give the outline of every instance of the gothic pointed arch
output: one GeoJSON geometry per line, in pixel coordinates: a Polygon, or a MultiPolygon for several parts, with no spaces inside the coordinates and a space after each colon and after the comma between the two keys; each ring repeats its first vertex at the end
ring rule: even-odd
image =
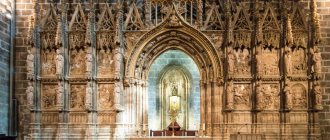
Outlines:
{"type": "Polygon", "coordinates": [[[146,78],[144,70],[148,68],[151,63],[160,53],[170,49],[177,49],[181,50],[191,56],[194,60],[202,73],[204,80],[208,79],[210,80],[213,78],[221,76],[221,65],[220,58],[213,46],[211,42],[205,35],[194,28],[184,21],[180,15],[177,11],[175,6],[173,5],[165,19],[161,24],[150,31],[143,35],[130,51],[128,53],[128,57],[126,65],[126,77],[132,77],[145,79],[146,78]]]}

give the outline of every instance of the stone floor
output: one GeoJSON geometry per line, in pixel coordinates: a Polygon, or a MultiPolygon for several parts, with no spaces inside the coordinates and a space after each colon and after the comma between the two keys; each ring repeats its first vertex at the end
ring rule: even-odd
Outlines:
{"type": "Polygon", "coordinates": [[[129,140],[164,140],[168,139],[173,140],[211,140],[214,138],[208,137],[193,137],[185,136],[187,137],[177,136],[165,136],[161,137],[139,137],[129,138],[129,140]]]}

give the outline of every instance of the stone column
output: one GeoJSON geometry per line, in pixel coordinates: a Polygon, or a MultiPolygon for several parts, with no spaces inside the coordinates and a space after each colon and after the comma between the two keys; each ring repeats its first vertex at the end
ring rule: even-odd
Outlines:
{"type": "Polygon", "coordinates": [[[220,126],[221,121],[219,120],[224,117],[221,115],[222,109],[222,100],[223,94],[222,89],[223,91],[222,85],[223,87],[222,78],[218,78],[218,79],[214,85],[213,104],[213,108],[212,112],[213,120],[212,122],[213,126],[213,136],[219,136],[221,135],[220,126]]]}
{"type": "Polygon", "coordinates": [[[146,25],[149,25],[146,27],[150,27],[152,25],[151,20],[151,5],[150,0],[144,0],[144,7],[145,19],[146,25]]]}
{"type": "Polygon", "coordinates": [[[200,132],[201,130],[200,135],[204,135],[206,119],[205,110],[206,105],[205,104],[206,98],[205,94],[206,94],[205,84],[203,80],[201,80],[200,83],[200,132]]]}
{"type": "Polygon", "coordinates": [[[142,95],[143,101],[143,133],[144,131],[143,135],[146,136],[148,135],[148,94],[147,90],[148,86],[148,82],[147,81],[143,81],[142,87],[142,91],[143,97],[142,95]]]}
{"type": "Polygon", "coordinates": [[[135,91],[136,95],[136,127],[137,135],[141,136],[139,135],[141,135],[141,130],[142,132],[141,127],[142,123],[140,122],[142,122],[142,118],[139,116],[142,116],[142,107],[141,103],[142,105],[141,86],[141,81],[138,79],[136,79],[136,93],[135,91]]]}
{"type": "Polygon", "coordinates": [[[206,90],[205,97],[206,95],[205,100],[206,98],[205,103],[206,108],[205,112],[206,110],[206,115],[205,119],[206,123],[205,130],[206,128],[206,135],[208,136],[212,136],[212,115],[213,101],[212,97],[213,91],[213,81],[212,80],[208,81],[207,80],[206,87],[205,92],[206,90]]]}
{"type": "Polygon", "coordinates": [[[202,0],[197,0],[197,24],[196,22],[197,26],[198,26],[202,27],[203,25],[203,4],[202,0]]]}

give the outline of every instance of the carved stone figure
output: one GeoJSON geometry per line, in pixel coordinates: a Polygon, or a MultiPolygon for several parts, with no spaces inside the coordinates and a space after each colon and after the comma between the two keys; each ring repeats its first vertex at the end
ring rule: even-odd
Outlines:
{"type": "Polygon", "coordinates": [[[35,75],[34,66],[34,55],[32,51],[32,48],[31,50],[27,50],[28,53],[26,62],[27,64],[27,78],[29,79],[33,79],[34,73],[35,75]]]}
{"type": "Polygon", "coordinates": [[[322,102],[322,94],[321,87],[319,82],[317,82],[314,87],[315,101],[315,109],[321,110],[323,109],[322,102]]]}
{"type": "Polygon", "coordinates": [[[177,27],[181,25],[179,18],[174,14],[173,13],[170,17],[169,23],[169,27],[177,27]]]}
{"type": "Polygon", "coordinates": [[[88,83],[86,89],[86,97],[85,106],[87,110],[90,110],[92,107],[92,83],[88,83]]]}
{"type": "Polygon", "coordinates": [[[58,75],[62,75],[63,70],[64,60],[63,53],[61,49],[57,49],[56,52],[57,52],[56,61],[57,59],[56,66],[56,74],[58,75]]]}
{"type": "Polygon", "coordinates": [[[293,101],[292,103],[293,97],[292,92],[290,88],[292,88],[288,85],[290,84],[285,84],[284,91],[286,99],[286,109],[291,110],[293,106],[293,101]]]}
{"type": "Polygon", "coordinates": [[[33,108],[34,104],[34,90],[33,83],[32,82],[28,82],[28,86],[26,90],[27,100],[28,105],[32,108],[33,108]]]}
{"type": "Polygon", "coordinates": [[[120,51],[120,48],[116,48],[115,53],[114,59],[116,59],[114,61],[115,65],[114,63],[115,67],[115,77],[118,78],[120,77],[121,64],[122,62],[121,63],[122,59],[122,55],[120,51]]]}
{"type": "Polygon", "coordinates": [[[235,57],[234,53],[232,48],[228,48],[228,60],[227,58],[228,61],[228,65],[227,63],[228,67],[228,71],[229,73],[233,73],[234,71],[235,57]]]}
{"type": "Polygon", "coordinates": [[[120,101],[122,90],[121,84],[119,83],[115,83],[114,92],[114,101],[115,109],[117,110],[121,110],[120,105],[121,107],[120,101]]]}
{"type": "Polygon", "coordinates": [[[86,56],[86,74],[91,74],[92,70],[92,65],[93,61],[92,50],[91,48],[87,48],[87,52],[85,58],[86,56]]]}
{"type": "Polygon", "coordinates": [[[259,76],[263,74],[264,68],[262,61],[263,61],[262,56],[259,52],[256,52],[256,56],[257,68],[257,73],[259,76]]]}
{"type": "Polygon", "coordinates": [[[60,82],[58,82],[58,85],[56,95],[57,93],[56,99],[56,103],[60,110],[63,106],[63,98],[64,94],[63,96],[64,92],[64,88],[62,83],[60,82]]]}
{"type": "Polygon", "coordinates": [[[313,68],[315,73],[320,74],[321,72],[321,66],[322,68],[321,64],[322,58],[321,59],[321,54],[318,48],[315,48],[313,52],[313,48],[311,52],[313,57],[313,68]]]}
{"type": "Polygon", "coordinates": [[[290,48],[286,47],[285,50],[285,70],[287,71],[285,71],[287,75],[291,74],[292,72],[292,57],[291,59],[292,56],[290,48]]]}
{"type": "Polygon", "coordinates": [[[229,109],[234,109],[234,95],[235,91],[234,90],[234,86],[232,82],[230,82],[227,87],[227,104],[226,108],[229,109]]]}

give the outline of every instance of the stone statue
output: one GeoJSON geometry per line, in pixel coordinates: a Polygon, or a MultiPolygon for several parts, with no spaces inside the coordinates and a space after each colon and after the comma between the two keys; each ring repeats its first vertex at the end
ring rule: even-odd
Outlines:
{"type": "Polygon", "coordinates": [[[232,82],[230,82],[227,87],[227,104],[226,108],[229,109],[234,109],[234,94],[235,90],[234,92],[234,86],[232,82]]]}
{"type": "Polygon", "coordinates": [[[58,88],[56,92],[56,98],[57,98],[56,102],[57,106],[61,109],[63,106],[63,100],[64,88],[62,83],[60,82],[58,82],[58,88]]]}
{"type": "Polygon", "coordinates": [[[311,51],[313,58],[313,68],[314,72],[318,74],[321,73],[321,60],[322,62],[321,54],[318,48],[313,49],[315,50],[311,49],[311,51]]]}
{"type": "Polygon", "coordinates": [[[321,88],[319,83],[317,82],[314,87],[315,101],[315,105],[316,107],[315,108],[319,110],[322,110],[323,109],[322,102],[322,93],[321,88]]]}
{"type": "Polygon", "coordinates": [[[114,57],[114,61],[115,65],[114,63],[115,67],[115,76],[116,78],[120,78],[121,63],[122,57],[121,59],[122,56],[121,55],[120,48],[116,48],[114,57]]]}
{"type": "Polygon", "coordinates": [[[56,61],[57,59],[56,66],[56,74],[58,75],[62,75],[63,70],[64,60],[63,53],[61,49],[57,49],[56,52],[57,52],[56,61]]]}
{"type": "Polygon", "coordinates": [[[90,110],[92,107],[92,83],[87,83],[86,92],[86,98],[85,105],[87,110],[90,110]]]}
{"type": "Polygon", "coordinates": [[[87,48],[87,52],[85,58],[86,56],[86,74],[91,74],[92,70],[92,61],[93,63],[92,49],[91,48],[87,48]]]}
{"type": "Polygon", "coordinates": [[[228,61],[227,59],[228,63],[228,71],[229,73],[233,73],[234,71],[235,57],[234,53],[232,48],[228,48],[228,61]]]}
{"type": "Polygon", "coordinates": [[[114,106],[116,110],[121,110],[120,100],[121,92],[122,92],[121,89],[122,89],[120,83],[115,83],[114,92],[114,97],[113,95],[114,99],[114,106]]]}
{"type": "Polygon", "coordinates": [[[290,57],[292,57],[290,48],[286,47],[285,50],[285,70],[287,71],[285,71],[287,75],[291,74],[292,72],[292,58],[290,57]]]}
{"type": "Polygon", "coordinates": [[[27,50],[28,53],[26,62],[27,64],[27,78],[29,79],[33,79],[34,73],[35,72],[34,69],[34,56],[32,50],[31,48],[31,50],[27,50]]]}
{"type": "Polygon", "coordinates": [[[174,84],[172,88],[172,96],[178,96],[178,89],[176,84],[174,84]]]}
{"type": "Polygon", "coordinates": [[[258,52],[256,52],[256,56],[257,68],[257,73],[259,76],[263,74],[263,68],[262,63],[263,59],[262,61],[262,55],[258,52]]]}
{"type": "Polygon", "coordinates": [[[293,97],[292,98],[293,94],[292,96],[291,86],[290,88],[289,84],[285,84],[284,91],[286,99],[286,109],[290,109],[288,110],[292,109],[293,105],[293,101],[292,103],[293,97]]]}
{"type": "Polygon", "coordinates": [[[34,105],[34,98],[33,100],[34,96],[33,93],[34,95],[34,90],[33,83],[32,82],[28,82],[28,86],[26,90],[27,98],[27,102],[29,106],[33,107],[34,105]]]}

